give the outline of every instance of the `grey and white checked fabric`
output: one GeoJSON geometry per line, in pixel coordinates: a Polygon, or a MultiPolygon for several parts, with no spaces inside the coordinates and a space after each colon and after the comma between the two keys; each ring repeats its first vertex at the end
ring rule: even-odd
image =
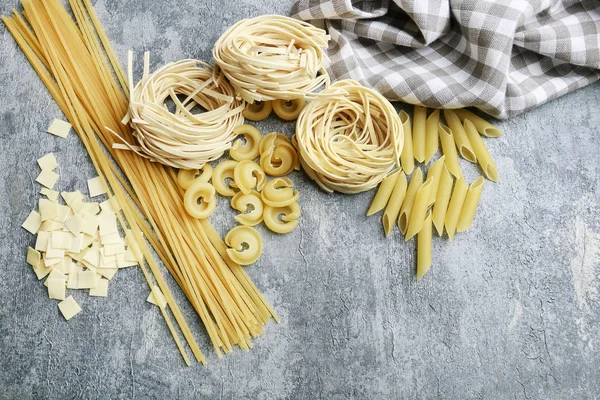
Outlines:
{"type": "Polygon", "coordinates": [[[474,106],[495,117],[505,119],[600,79],[600,0],[328,0],[296,0],[291,16],[318,24],[324,23],[332,39],[328,52],[330,61],[326,68],[335,79],[351,78],[376,89],[389,99],[434,107],[455,108],[474,106]]]}

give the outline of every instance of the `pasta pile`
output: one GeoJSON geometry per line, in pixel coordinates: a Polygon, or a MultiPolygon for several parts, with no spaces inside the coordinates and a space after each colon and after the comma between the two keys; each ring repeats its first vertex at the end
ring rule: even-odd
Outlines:
{"type": "Polygon", "coordinates": [[[440,237],[446,230],[449,240],[453,239],[455,233],[464,231],[470,227],[483,190],[484,178],[480,177],[468,185],[463,176],[459,164],[458,155],[469,161],[480,165],[483,175],[494,182],[498,181],[498,172],[480,135],[491,137],[501,136],[501,132],[485,120],[466,110],[443,110],[444,117],[449,126],[440,123],[440,110],[434,110],[428,117],[426,107],[415,106],[412,127],[409,115],[403,110],[399,114],[404,130],[404,146],[401,156],[402,168],[397,169],[384,178],[367,212],[367,217],[384,209],[382,220],[386,236],[390,235],[396,222],[406,241],[417,236],[417,278],[421,279],[429,269],[432,262],[431,245],[433,225],[440,237]],[[442,146],[442,156],[430,164],[425,177],[421,168],[414,166],[414,159],[427,165],[438,150],[440,141],[442,146]],[[412,173],[409,183],[405,177],[412,173]]]}
{"type": "Polygon", "coordinates": [[[390,102],[377,92],[363,86],[352,80],[340,80],[314,97],[302,111],[297,121],[294,143],[298,150],[301,165],[306,172],[320,187],[329,192],[336,191],[344,193],[359,193],[373,188],[382,181],[393,168],[400,165],[400,158],[403,147],[404,135],[400,118],[390,102]]]}
{"type": "MultiPolygon", "coordinates": [[[[136,143],[132,145],[115,133],[124,143],[114,147],[121,149],[129,149],[142,156],[154,161],[177,168],[196,169],[203,167],[207,162],[217,159],[230,148],[235,135],[232,130],[243,122],[242,112],[244,108],[243,102],[235,98],[233,87],[223,78],[222,73],[209,65],[197,60],[183,60],[166,65],[149,75],[149,53],[146,51],[144,59],[144,75],[135,87],[130,86],[130,101],[127,115],[136,143]],[[164,103],[168,100],[172,101],[175,107],[175,112],[170,112],[164,103]],[[194,113],[193,109],[198,106],[207,112],[194,113]],[[182,101],[178,96],[186,96],[182,101]]],[[[132,56],[130,51],[129,74],[129,82],[132,82],[132,56]]]]}
{"type": "Polygon", "coordinates": [[[276,15],[264,15],[251,19],[241,20],[229,28],[216,42],[213,49],[213,57],[215,62],[236,89],[236,94],[250,103],[257,101],[302,99],[322,86],[329,84],[329,78],[322,66],[329,37],[324,30],[315,27],[309,23],[288,17],[276,15]]]}

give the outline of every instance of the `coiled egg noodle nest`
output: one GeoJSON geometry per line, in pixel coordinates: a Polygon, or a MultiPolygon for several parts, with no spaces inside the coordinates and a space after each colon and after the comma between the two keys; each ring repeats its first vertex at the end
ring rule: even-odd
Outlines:
{"type": "Polygon", "coordinates": [[[333,84],[327,89],[313,96],[298,118],[294,143],[299,152],[299,156],[302,167],[319,186],[328,192],[357,193],[372,189],[381,182],[392,169],[399,167],[404,138],[402,123],[392,104],[379,93],[352,80],[342,80],[333,84]]]}
{"type": "Polygon", "coordinates": [[[265,15],[250,19],[242,20],[232,26],[218,39],[213,48],[213,58],[220,69],[236,89],[236,94],[250,103],[258,101],[301,99],[323,86],[329,86],[329,77],[322,65],[326,57],[325,52],[329,38],[325,31],[306,22],[288,17],[276,15],[265,15]]]}
{"type": "MultiPolygon", "coordinates": [[[[130,88],[130,101],[128,114],[123,121],[130,124],[136,143],[130,143],[119,137],[123,143],[112,145],[116,148],[128,149],[151,160],[177,168],[188,169],[201,169],[207,162],[218,159],[229,148],[237,135],[233,133],[234,128],[244,122],[242,114],[245,103],[240,99],[236,99],[234,88],[226,81],[221,73],[213,71],[213,67],[198,60],[189,59],[167,64],[151,74],[148,73],[149,56],[146,52],[144,63],[144,75],[135,87],[130,88]],[[166,102],[170,100],[175,111],[170,111],[166,102]]],[[[131,55],[129,70],[131,83],[131,55]]]]}

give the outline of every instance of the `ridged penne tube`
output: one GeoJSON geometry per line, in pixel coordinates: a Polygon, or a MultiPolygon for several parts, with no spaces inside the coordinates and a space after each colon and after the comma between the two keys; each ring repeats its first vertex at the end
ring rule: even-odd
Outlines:
{"type": "Polygon", "coordinates": [[[425,162],[429,163],[433,155],[438,151],[439,147],[439,136],[438,134],[440,114],[440,110],[434,110],[432,114],[427,118],[426,123],[425,153],[425,162]]]}
{"type": "Polygon", "coordinates": [[[444,116],[446,121],[452,132],[453,137],[457,148],[459,153],[464,159],[473,163],[477,162],[476,156],[474,153],[465,131],[457,115],[451,110],[446,109],[444,112],[444,116]]]}
{"type": "Polygon", "coordinates": [[[453,134],[449,127],[440,123],[439,126],[439,136],[442,147],[442,151],[445,158],[445,164],[451,174],[457,178],[462,177],[462,174],[454,141],[453,134]]]}
{"type": "Polygon", "coordinates": [[[212,179],[212,183],[215,189],[220,195],[229,197],[234,196],[235,192],[231,187],[234,182],[234,171],[239,162],[232,160],[226,160],[216,165],[213,171],[212,179]],[[225,182],[226,178],[231,180],[228,185],[225,182]]]}
{"type": "Polygon", "coordinates": [[[298,219],[301,213],[299,203],[295,202],[290,205],[283,207],[278,207],[264,206],[263,219],[267,227],[273,232],[281,234],[287,234],[296,228],[298,224],[298,219]],[[281,219],[278,218],[281,214],[281,219]]]}
{"type": "Polygon", "coordinates": [[[264,172],[260,166],[253,161],[246,160],[238,163],[234,170],[234,179],[238,187],[243,193],[248,194],[255,188],[260,192],[266,183],[266,177],[264,172]]]}
{"type": "Polygon", "coordinates": [[[262,137],[260,131],[251,125],[243,124],[245,125],[240,125],[233,129],[233,133],[238,136],[233,142],[231,149],[229,151],[230,156],[236,161],[253,160],[259,156],[259,148],[262,137]],[[245,142],[243,142],[239,136],[243,136],[245,142]]]}
{"type": "Polygon", "coordinates": [[[276,178],[266,183],[266,184],[261,193],[261,197],[264,204],[273,207],[284,207],[290,205],[298,200],[299,192],[293,189],[293,182],[288,178],[276,178]]]}
{"type": "Polygon", "coordinates": [[[424,182],[418,190],[415,196],[413,206],[409,216],[409,221],[407,230],[405,236],[405,241],[407,241],[417,234],[422,229],[424,220],[428,209],[431,196],[432,189],[434,186],[435,177],[431,177],[424,182]]]}
{"type": "Polygon", "coordinates": [[[407,189],[407,181],[404,173],[400,172],[398,175],[385,210],[382,219],[383,224],[386,237],[388,237],[392,230],[399,213],[405,197],[407,189]]]}
{"type": "Polygon", "coordinates": [[[487,178],[495,182],[498,182],[498,172],[494,163],[481,137],[474,124],[468,119],[464,119],[464,127],[470,142],[477,157],[478,162],[484,173],[487,178]]]}
{"type": "Polygon", "coordinates": [[[397,169],[387,176],[380,184],[376,194],[370,205],[369,209],[367,211],[366,216],[369,216],[385,208],[389,200],[396,183],[401,172],[401,169],[397,169]]]}
{"type": "Polygon", "coordinates": [[[462,177],[457,179],[450,200],[445,219],[445,226],[449,239],[453,239],[463,206],[468,190],[468,186],[462,177]]]}
{"type": "Polygon", "coordinates": [[[452,191],[453,181],[452,176],[444,164],[441,174],[434,206],[433,205],[432,221],[440,237],[443,233],[446,214],[452,191]]]}
{"type": "Polygon", "coordinates": [[[422,172],[420,168],[416,168],[416,169],[412,176],[406,192],[406,195],[403,202],[401,207],[400,212],[398,219],[398,225],[401,232],[404,236],[406,234],[410,217],[416,194],[423,182],[423,177],[422,172]]]}
{"type": "Polygon", "coordinates": [[[237,226],[230,230],[226,235],[224,241],[228,247],[227,252],[231,260],[241,265],[248,265],[257,261],[262,253],[263,247],[262,239],[258,232],[253,228],[246,226],[237,226]]]}
{"type": "Polygon", "coordinates": [[[469,111],[465,109],[458,109],[454,111],[461,121],[464,121],[464,119],[469,119],[475,126],[479,133],[487,137],[496,138],[502,136],[502,132],[495,126],[484,119],[469,111]]]}
{"type": "Polygon", "coordinates": [[[197,219],[206,219],[213,213],[216,207],[216,201],[215,188],[211,184],[199,181],[197,181],[190,186],[185,192],[184,197],[184,207],[188,214],[197,219]]]}
{"type": "Polygon", "coordinates": [[[179,169],[177,176],[177,182],[180,187],[184,190],[188,188],[197,180],[207,183],[212,177],[213,169],[210,164],[206,164],[199,170],[195,169],[191,170],[179,169]]]}
{"type": "Polygon", "coordinates": [[[234,219],[242,225],[250,226],[254,226],[263,221],[263,203],[261,199],[261,195],[257,191],[253,191],[247,195],[242,192],[236,193],[231,200],[230,205],[234,209],[243,213],[235,216],[234,219]]]}
{"type": "Polygon", "coordinates": [[[445,157],[443,154],[439,159],[432,163],[428,170],[426,179],[434,178],[431,194],[428,205],[428,208],[432,206],[435,202],[440,181],[441,174],[443,169],[444,169],[445,157]]]}
{"type": "Polygon", "coordinates": [[[466,195],[462,209],[458,220],[457,229],[456,227],[457,232],[463,232],[471,226],[483,189],[484,181],[483,177],[478,177],[470,186],[466,195]]]}
{"type": "Polygon", "coordinates": [[[424,221],[422,229],[419,232],[417,236],[417,279],[420,280],[430,268],[432,263],[432,216],[430,211],[428,211],[424,221]]]}
{"type": "Polygon", "coordinates": [[[419,162],[423,162],[425,159],[426,126],[427,114],[427,108],[419,105],[415,105],[413,115],[413,128],[412,132],[413,136],[413,148],[414,158],[419,162]]]}
{"type": "Polygon", "coordinates": [[[410,118],[410,116],[403,110],[399,112],[399,116],[403,127],[404,135],[404,142],[401,154],[401,165],[403,170],[405,174],[409,175],[413,172],[414,168],[414,158],[413,149],[412,132],[412,128],[410,118]]]}

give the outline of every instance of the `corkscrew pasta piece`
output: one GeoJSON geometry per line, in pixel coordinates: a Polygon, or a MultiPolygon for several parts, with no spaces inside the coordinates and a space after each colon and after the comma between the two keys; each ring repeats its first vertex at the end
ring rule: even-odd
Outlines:
{"type": "Polygon", "coordinates": [[[263,203],[261,199],[261,195],[255,191],[251,191],[250,193],[246,194],[240,191],[233,196],[230,203],[232,208],[238,211],[242,212],[242,214],[235,216],[234,219],[243,225],[250,226],[254,226],[263,221],[263,203]]]}
{"type": "Polygon", "coordinates": [[[478,132],[487,137],[496,138],[502,136],[502,132],[495,126],[484,119],[469,111],[465,109],[456,109],[454,111],[461,121],[468,119],[474,124],[478,132]]]}
{"type": "Polygon", "coordinates": [[[281,234],[287,234],[296,228],[298,224],[298,219],[301,213],[299,203],[295,202],[287,206],[281,207],[273,207],[265,205],[263,213],[263,219],[267,227],[273,232],[281,234]]]}
{"type": "Polygon", "coordinates": [[[445,218],[445,225],[446,231],[450,240],[453,239],[466,196],[468,191],[468,187],[464,179],[461,177],[456,180],[455,184],[445,218]]]}
{"type": "Polygon", "coordinates": [[[398,219],[398,225],[401,232],[404,236],[406,234],[410,218],[410,214],[412,210],[415,201],[415,197],[419,188],[420,188],[423,182],[423,177],[422,172],[420,168],[416,168],[416,169],[412,176],[406,192],[406,194],[400,210],[400,213],[398,219]]]}
{"type": "Polygon", "coordinates": [[[439,141],[438,128],[440,116],[440,110],[434,110],[426,120],[426,127],[425,150],[425,162],[428,163],[439,148],[439,141]]]}
{"type": "Polygon", "coordinates": [[[415,196],[414,201],[409,217],[409,221],[405,236],[405,241],[407,241],[418,233],[422,229],[425,216],[429,207],[430,198],[435,179],[434,177],[430,177],[418,189],[415,196]]]}
{"type": "Polygon", "coordinates": [[[286,136],[280,133],[273,132],[264,136],[260,144],[260,165],[267,174],[278,177],[286,175],[293,171],[298,164],[298,156],[296,151],[286,136]]]}
{"type": "Polygon", "coordinates": [[[407,189],[407,181],[404,173],[400,173],[396,180],[394,187],[383,215],[382,220],[386,237],[389,236],[393,228],[405,198],[407,189]]]}
{"type": "Polygon", "coordinates": [[[212,183],[215,189],[220,195],[228,197],[234,196],[235,193],[232,187],[237,186],[234,181],[234,172],[239,162],[232,160],[227,160],[218,164],[214,169],[212,177],[212,183]],[[229,179],[229,183],[224,182],[229,179]]]}
{"type": "Polygon", "coordinates": [[[253,103],[247,103],[242,114],[243,114],[244,118],[250,121],[254,121],[255,122],[263,120],[268,117],[273,109],[273,105],[271,101],[256,101],[253,103]]]}
{"type": "Polygon", "coordinates": [[[464,119],[464,127],[467,135],[472,146],[478,162],[484,173],[487,178],[495,182],[498,182],[498,172],[494,163],[481,137],[474,124],[468,119],[464,119]]]}
{"type": "Polygon", "coordinates": [[[425,159],[426,128],[427,112],[427,108],[415,104],[413,114],[413,126],[412,130],[413,138],[413,149],[414,157],[417,161],[422,163],[425,159]]]}
{"type": "Polygon", "coordinates": [[[446,121],[452,132],[452,135],[459,153],[464,159],[473,163],[477,163],[477,160],[462,124],[461,124],[460,120],[456,114],[451,110],[446,109],[444,112],[444,116],[446,121]]]}
{"type": "Polygon", "coordinates": [[[259,148],[262,136],[259,130],[250,125],[245,124],[236,127],[233,132],[234,134],[238,136],[234,141],[229,153],[232,158],[237,161],[253,160],[259,156],[259,148]],[[244,141],[243,143],[239,135],[244,137],[244,141]]]}
{"type": "Polygon", "coordinates": [[[233,228],[225,235],[225,242],[228,247],[227,252],[231,260],[241,265],[249,265],[254,263],[259,259],[263,249],[263,242],[261,237],[255,229],[251,227],[242,225],[233,228]]]}
{"type": "Polygon", "coordinates": [[[238,163],[234,170],[234,179],[237,186],[244,194],[248,194],[255,188],[259,191],[261,191],[266,183],[266,175],[260,166],[253,161],[246,160],[238,163]]]}
{"type": "Polygon", "coordinates": [[[273,207],[283,207],[288,206],[297,201],[299,196],[299,192],[293,189],[293,182],[288,178],[276,178],[268,182],[267,182],[261,193],[261,197],[264,204],[273,207]]]}
{"type": "Polygon", "coordinates": [[[197,180],[204,182],[208,182],[212,177],[213,169],[210,164],[205,164],[200,170],[196,169],[191,170],[179,169],[177,176],[177,182],[179,186],[183,189],[187,189],[197,180]]]}
{"type": "Polygon", "coordinates": [[[443,234],[445,218],[452,191],[453,181],[452,175],[449,172],[445,165],[443,166],[441,173],[440,182],[438,186],[435,203],[433,207],[432,221],[440,237],[443,234]]]}
{"type": "Polygon", "coordinates": [[[449,171],[454,177],[458,178],[462,177],[462,173],[459,164],[457,151],[455,146],[453,137],[453,133],[450,128],[443,124],[439,124],[439,136],[441,143],[442,147],[442,151],[445,157],[445,164],[449,171]]]}
{"type": "Polygon", "coordinates": [[[423,225],[417,236],[417,279],[420,280],[430,268],[432,261],[432,218],[431,211],[428,211],[426,216],[422,224],[423,225]]]}
{"type": "Polygon", "coordinates": [[[482,193],[484,182],[483,177],[478,177],[470,186],[467,192],[458,221],[456,229],[457,232],[463,232],[471,226],[474,216],[476,210],[482,193]]]}
{"type": "Polygon", "coordinates": [[[212,184],[200,181],[196,181],[185,191],[184,198],[184,206],[189,215],[198,219],[206,219],[213,213],[216,207],[216,200],[215,189],[212,184]]]}
{"type": "Polygon", "coordinates": [[[283,120],[288,121],[292,121],[297,119],[300,113],[306,105],[306,101],[304,99],[284,100],[279,99],[273,101],[273,109],[277,116],[283,120]]]}
{"type": "Polygon", "coordinates": [[[389,201],[399,176],[401,169],[397,169],[388,175],[381,183],[374,198],[373,199],[369,208],[367,211],[366,216],[369,216],[385,208],[389,201]]]}
{"type": "Polygon", "coordinates": [[[401,156],[401,164],[405,174],[409,175],[413,172],[414,168],[414,156],[413,149],[412,132],[412,128],[411,124],[410,117],[403,109],[399,114],[400,119],[403,127],[404,139],[402,151],[401,156]]]}

